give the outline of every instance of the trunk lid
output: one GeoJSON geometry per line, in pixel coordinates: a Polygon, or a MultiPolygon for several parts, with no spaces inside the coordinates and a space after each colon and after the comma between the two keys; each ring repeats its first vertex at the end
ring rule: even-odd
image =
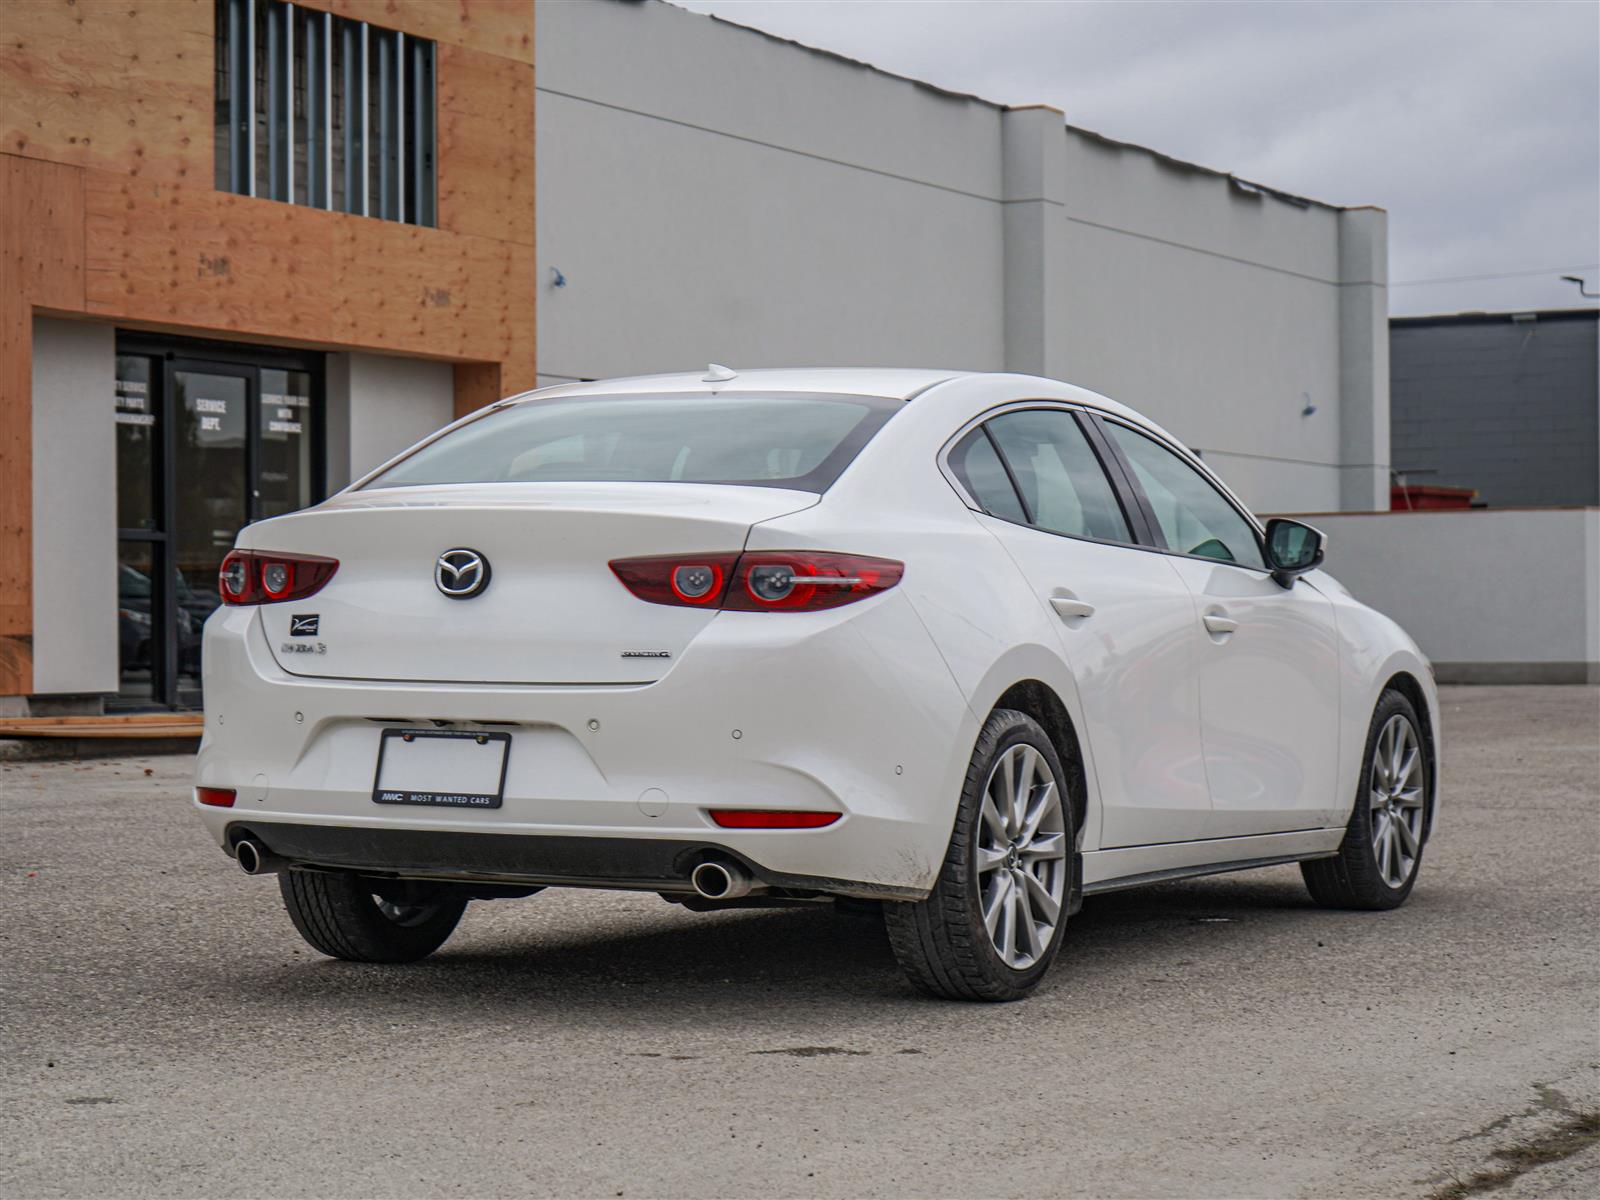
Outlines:
{"type": "Polygon", "coordinates": [[[500,483],[388,489],[343,494],[313,509],[251,526],[240,535],[240,548],[331,556],[341,563],[333,579],[310,599],[261,606],[260,618],[275,660],[288,672],[309,677],[430,682],[562,684],[647,683],[661,677],[716,612],[651,604],[632,595],[608,568],[610,559],[644,555],[742,550],[750,525],[812,506],[821,498],[813,493],[763,487],[642,483],[500,483]],[[460,548],[476,551],[489,563],[489,584],[471,599],[449,599],[435,584],[435,565],[441,553],[460,548]]]}

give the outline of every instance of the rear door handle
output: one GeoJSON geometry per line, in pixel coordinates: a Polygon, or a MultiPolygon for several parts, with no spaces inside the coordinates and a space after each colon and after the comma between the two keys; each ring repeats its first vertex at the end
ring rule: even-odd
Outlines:
{"type": "Polygon", "coordinates": [[[1062,596],[1052,596],[1050,600],[1051,605],[1060,616],[1067,619],[1079,619],[1091,617],[1096,610],[1094,605],[1074,598],[1062,596]]]}
{"type": "Polygon", "coordinates": [[[1203,623],[1210,633],[1221,635],[1229,634],[1235,632],[1239,625],[1238,621],[1218,613],[1208,613],[1203,616],[1203,623]]]}

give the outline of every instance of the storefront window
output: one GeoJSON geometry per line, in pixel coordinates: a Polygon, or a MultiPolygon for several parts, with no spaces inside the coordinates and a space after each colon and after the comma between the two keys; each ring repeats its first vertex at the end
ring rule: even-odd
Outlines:
{"type": "Polygon", "coordinates": [[[158,545],[147,541],[121,541],[118,548],[118,638],[121,698],[125,701],[151,703],[156,697],[156,682],[163,642],[160,633],[160,599],[155,586],[158,545]]]}
{"type": "Polygon", "coordinates": [[[119,337],[114,400],[119,538],[118,628],[121,681],[118,702],[129,707],[198,707],[201,701],[200,652],[204,622],[220,604],[217,576],[220,564],[246,524],[304,508],[321,498],[320,356],[226,346],[154,338],[131,333],[119,337]]]}
{"type": "Polygon", "coordinates": [[[264,519],[307,507],[312,501],[311,376],[305,372],[262,368],[260,375],[258,490],[258,517],[264,519]]]}
{"type": "Polygon", "coordinates": [[[143,356],[118,356],[115,389],[118,527],[125,530],[149,530],[157,527],[155,493],[155,466],[159,437],[159,410],[152,380],[152,360],[143,356]]]}

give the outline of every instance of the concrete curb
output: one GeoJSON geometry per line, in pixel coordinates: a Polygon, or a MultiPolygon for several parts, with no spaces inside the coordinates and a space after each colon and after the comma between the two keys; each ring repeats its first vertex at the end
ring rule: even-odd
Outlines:
{"type": "Polygon", "coordinates": [[[197,751],[200,738],[23,738],[19,739],[0,739],[0,762],[41,762],[128,757],[148,757],[158,755],[192,755],[197,751]]]}

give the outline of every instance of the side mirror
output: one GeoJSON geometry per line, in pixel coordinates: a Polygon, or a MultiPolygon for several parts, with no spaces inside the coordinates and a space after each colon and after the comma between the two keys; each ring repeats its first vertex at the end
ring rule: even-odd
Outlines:
{"type": "Polygon", "coordinates": [[[1325,550],[1325,537],[1320,531],[1297,521],[1275,517],[1266,524],[1266,552],[1273,579],[1283,587],[1291,587],[1296,576],[1314,569],[1323,562],[1325,550]]]}

